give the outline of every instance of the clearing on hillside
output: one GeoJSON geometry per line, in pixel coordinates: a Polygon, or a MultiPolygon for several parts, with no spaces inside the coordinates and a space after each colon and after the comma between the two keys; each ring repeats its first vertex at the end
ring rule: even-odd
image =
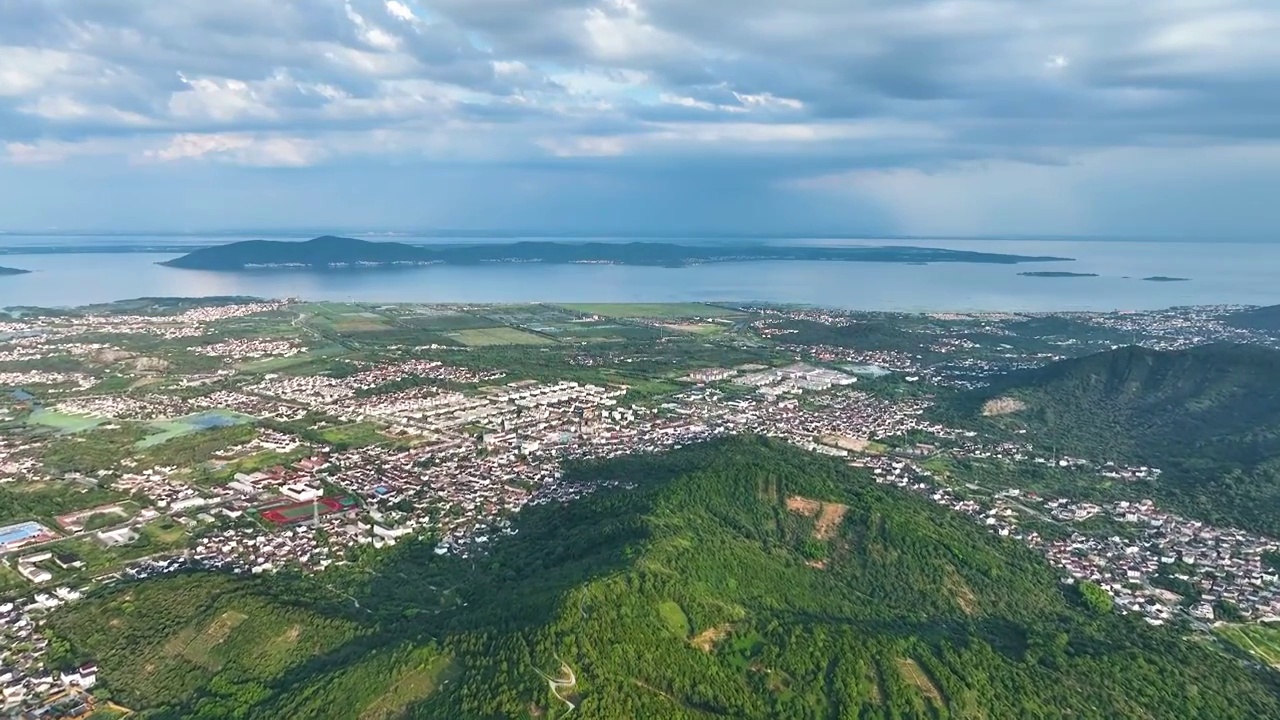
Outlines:
{"type": "Polygon", "coordinates": [[[897,663],[899,670],[907,682],[917,687],[928,700],[936,706],[941,707],[946,706],[940,692],[933,682],[915,660],[911,658],[898,658],[897,663]]]}
{"type": "Polygon", "coordinates": [[[688,617],[679,604],[672,601],[663,601],[658,606],[658,611],[665,625],[675,634],[682,639],[688,638],[692,630],[688,617]]]}
{"type": "Polygon", "coordinates": [[[1022,400],[1011,397],[999,397],[988,400],[983,404],[982,411],[982,415],[990,417],[1014,413],[1026,409],[1026,404],[1022,400]]]}
{"type": "Polygon", "coordinates": [[[382,720],[402,716],[407,707],[427,697],[443,682],[447,682],[453,671],[452,661],[447,657],[439,657],[423,666],[406,668],[398,673],[392,683],[385,692],[368,705],[359,716],[360,720],[382,720]]]}
{"type": "Polygon", "coordinates": [[[211,654],[215,648],[226,640],[234,629],[249,617],[245,614],[235,611],[228,611],[215,618],[203,632],[192,639],[182,652],[182,656],[192,662],[210,669],[216,669],[221,666],[221,662],[211,654]]]}
{"type": "Polygon", "coordinates": [[[711,627],[695,636],[690,642],[692,646],[704,652],[710,652],[732,632],[732,624],[727,623],[711,627]]]}
{"type": "Polygon", "coordinates": [[[814,535],[815,539],[824,541],[830,539],[835,533],[848,510],[848,506],[838,503],[824,503],[820,514],[815,524],[814,535]]]}
{"type": "Polygon", "coordinates": [[[977,611],[977,600],[973,591],[953,566],[947,566],[945,586],[951,593],[957,604],[966,615],[975,615],[977,611]]]}
{"type": "Polygon", "coordinates": [[[1280,668],[1280,628],[1269,625],[1233,625],[1220,627],[1215,630],[1220,636],[1274,668],[1280,668]]]}
{"type": "Polygon", "coordinates": [[[797,496],[787,497],[786,506],[788,510],[806,517],[816,517],[821,509],[821,503],[817,501],[797,496]]]}
{"type": "Polygon", "coordinates": [[[786,506],[789,511],[807,517],[816,517],[813,535],[814,539],[821,541],[829,540],[835,533],[848,510],[847,506],[839,503],[821,502],[808,498],[797,496],[791,496],[786,499],[786,506]]]}

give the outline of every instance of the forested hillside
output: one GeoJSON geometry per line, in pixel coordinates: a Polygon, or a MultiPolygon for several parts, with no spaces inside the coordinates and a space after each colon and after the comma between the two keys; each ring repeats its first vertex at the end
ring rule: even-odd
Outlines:
{"type": "Polygon", "coordinates": [[[1259,330],[1266,332],[1280,332],[1280,304],[1254,308],[1229,315],[1225,319],[1226,324],[1244,329],[1259,330]]]}
{"type": "Polygon", "coordinates": [[[1280,717],[1280,691],[1275,680],[1205,646],[1112,613],[1089,592],[1067,587],[1031,552],[923,499],[876,486],[857,470],[774,442],[747,438],[690,447],[664,456],[638,456],[577,466],[571,472],[579,481],[627,483],[578,501],[530,508],[519,515],[516,534],[495,539],[489,552],[471,559],[435,556],[427,544],[412,544],[311,579],[282,577],[244,580],[203,573],[122,587],[56,615],[51,627],[68,660],[97,659],[103,679],[125,705],[153,708],[150,718],[329,718],[333,717],[506,718],[1243,718],[1280,717]]]}
{"type": "Polygon", "coordinates": [[[1208,518],[1280,534],[1280,352],[1246,345],[1207,345],[1184,350],[1166,352],[1130,347],[1055,363],[1044,368],[1008,374],[983,390],[963,396],[949,408],[950,420],[1029,429],[1032,438],[1044,447],[1099,460],[1121,460],[1158,466],[1166,473],[1152,492],[1186,510],[1208,518]],[[981,419],[983,404],[998,398],[1016,398],[1024,407],[1017,412],[981,419]]]}

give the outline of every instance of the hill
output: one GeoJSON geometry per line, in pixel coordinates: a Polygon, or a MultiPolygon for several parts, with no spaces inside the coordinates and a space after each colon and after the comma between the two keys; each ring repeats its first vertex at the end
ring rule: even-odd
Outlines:
{"type": "Polygon", "coordinates": [[[1006,407],[1023,407],[1016,412],[985,419],[987,424],[1028,429],[1040,445],[1084,457],[1152,465],[1165,470],[1165,476],[1153,490],[1157,496],[1201,517],[1277,533],[1280,527],[1280,389],[1280,352],[1256,346],[1216,344],[1175,351],[1160,351],[1127,347],[1002,376],[987,388],[963,396],[954,408],[958,417],[976,420],[987,402],[1013,399],[1006,407]]]}
{"type": "Polygon", "coordinates": [[[460,245],[417,246],[394,242],[373,242],[350,238],[325,236],[302,242],[252,240],[203,248],[160,264],[172,267],[209,270],[240,270],[265,267],[293,267],[322,268],[431,263],[474,264],[499,262],[600,263],[657,266],[682,266],[702,263],[765,260],[824,260],[913,263],[946,262],[993,263],[1007,264],[1065,260],[1061,258],[1023,256],[928,248],[902,247],[815,247],[748,244],[687,245],[653,242],[632,242],[622,243],[530,241],[460,245]]]}
{"type": "Polygon", "coordinates": [[[393,242],[373,242],[356,239],[331,236],[322,236],[303,242],[294,242],[259,240],[242,241],[199,249],[160,264],[180,268],[215,270],[243,269],[256,266],[296,266],[317,267],[338,265],[412,263],[428,261],[420,248],[393,242]]]}
{"type": "Polygon", "coordinates": [[[1269,306],[1254,308],[1229,315],[1223,320],[1226,324],[1243,329],[1258,330],[1266,332],[1273,332],[1280,331],[1280,305],[1269,306]]]}
{"type": "Polygon", "coordinates": [[[28,270],[8,267],[0,266],[0,276],[26,274],[32,272],[28,270]]]}
{"type": "Polygon", "coordinates": [[[1280,708],[1275,678],[1175,634],[1086,604],[1030,551],[916,496],[882,488],[844,464],[770,441],[743,438],[689,447],[663,456],[636,456],[578,465],[568,471],[571,481],[609,486],[582,500],[529,507],[518,516],[514,534],[496,536],[487,553],[470,559],[434,555],[429,544],[408,544],[316,577],[235,578],[200,573],[119,587],[52,617],[53,644],[70,660],[97,659],[102,679],[124,705],[151,708],[148,718],[279,717],[554,718],[1013,718],[1278,717],[1280,708]]]}

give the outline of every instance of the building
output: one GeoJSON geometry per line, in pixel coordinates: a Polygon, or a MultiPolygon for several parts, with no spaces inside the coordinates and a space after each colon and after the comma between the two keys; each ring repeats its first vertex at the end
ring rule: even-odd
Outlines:
{"type": "Polygon", "coordinates": [[[319,499],[323,494],[322,490],[301,483],[285,484],[280,489],[281,493],[287,497],[299,502],[305,502],[319,499]]]}

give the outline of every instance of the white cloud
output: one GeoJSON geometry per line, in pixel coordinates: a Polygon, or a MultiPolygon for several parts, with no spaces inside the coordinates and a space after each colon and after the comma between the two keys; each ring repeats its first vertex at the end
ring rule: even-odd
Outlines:
{"type": "Polygon", "coordinates": [[[375,25],[366,20],[364,16],[355,10],[350,1],[344,3],[345,14],[356,30],[357,34],[364,43],[373,49],[388,52],[392,52],[398,50],[400,46],[400,41],[398,37],[375,25]]]}
{"type": "Polygon", "coordinates": [[[776,108],[792,110],[798,110],[803,109],[804,105],[801,101],[790,98],[777,97],[770,93],[750,94],[733,92],[733,96],[745,107],[758,108],[776,108]]]}
{"type": "Polygon", "coordinates": [[[155,124],[153,119],[140,113],[123,110],[106,105],[84,103],[70,96],[64,95],[42,95],[20,107],[21,112],[54,121],[68,121],[89,120],[113,124],[125,127],[147,127],[155,124]]]}
{"type": "Polygon", "coordinates": [[[417,20],[417,18],[413,11],[404,3],[397,0],[387,0],[385,4],[386,11],[393,17],[403,21],[410,22],[417,20]]]}
{"type": "Polygon", "coordinates": [[[313,142],[297,138],[277,136],[258,136],[240,133],[210,133],[204,134],[187,133],[174,136],[162,147],[142,152],[143,159],[165,162],[201,159],[211,159],[249,166],[280,167],[300,167],[312,164],[322,157],[324,151],[313,142]]]}

